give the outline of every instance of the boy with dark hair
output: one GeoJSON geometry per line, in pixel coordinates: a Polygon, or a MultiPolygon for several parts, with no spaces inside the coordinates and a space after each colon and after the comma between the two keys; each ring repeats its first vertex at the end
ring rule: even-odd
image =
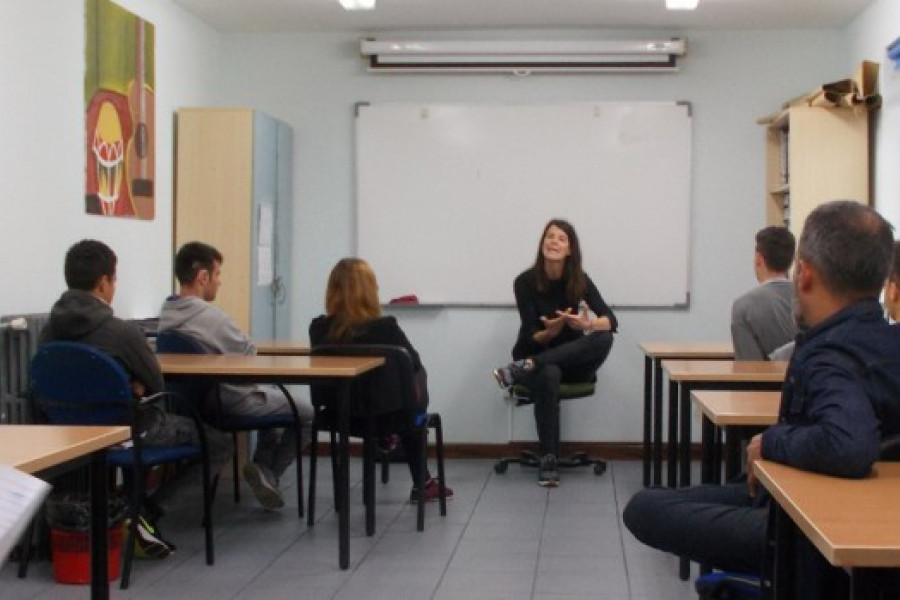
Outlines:
{"type": "MultiPolygon", "coordinates": [[[[202,242],[188,242],[177,252],[174,262],[174,271],[179,283],[179,294],[167,298],[161,309],[159,331],[176,330],[194,339],[211,352],[221,354],[233,353],[248,355],[256,354],[256,346],[226,313],[211,303],[216,297],[221,283],[222,254],[215,248],[202,242]]],[[[269,510],[284,507],[284,499],[279,488],[281,475],[294,460],[296,453],[296,442],[293,428],[259,430],[253,460],[244,466],[243,474],[260,504],[269,510]]],[[[292,415],[288,398],[274,386],[221,384],[219,391],[223,413],[244,416],[292,415]]],[[[305,421],[312,421],[313,410],[308,401],[296,402],[299,416],[305,421]]]]}
{"type": "Polygon", "coordinates": [[[754,269],[759,285],[733,302],[731,321],[731,330],[736,360],[766,360],[772,352],[793,340],[798,330],[792,316],[792,287],[787,275],[794,258],[795,242],[793,234],[784,227],[769,226],[756,233],[756,245],[754,259],[754,269]]]}
{"type": "MultiPolygon", "coordinates": [[[[108,354],[118,361],[132,378],[132,387],[136,399],[164,391],[164,383],[157,359],[150,349],[143,333],[137,325],[115,317],[110,305],[115,294],[117,257],[108,246],[96,240],[82,240],[71,247],[66,254],[64,272],[68,289],[52,307],[48,324],[40,335],[40,343],[57,340],[74,341],[90,345],[108,354]]],[[[200,493],[202,482],[199,465],[191,465],[181,470],[171,479],[162,484],[151,499],[147,499],[138,529],[137,546],[138,556],[161,558],[169,555],[176,547],[162,538],[156,522],[168,509],[188,497],[200,493]]],[[[138,427],[146,446],[200,445],[199,435],[191,419],[166,412],[156,404],[140,407],[137,415],[138,427]]],[[[217,473],[230,458],[232,451],[230,439],[220,432],[206,427],[212,474],[217,473]]]]}

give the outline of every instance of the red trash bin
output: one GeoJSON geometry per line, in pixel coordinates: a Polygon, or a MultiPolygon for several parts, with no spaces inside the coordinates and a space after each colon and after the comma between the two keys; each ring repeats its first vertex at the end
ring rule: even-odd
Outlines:
{"type": "MultiPolygon", "coordinates": [[[[68,584],[89,584],[91,580],[90,557],[90,533],[51,528],[51,543],[54,577],[57,582],[68,584]]],[[[118,579],[120,572],[120,561],[123,536],[123,525],[119,524],[108,530],[108,574],[109,580],[118,579]]]]}

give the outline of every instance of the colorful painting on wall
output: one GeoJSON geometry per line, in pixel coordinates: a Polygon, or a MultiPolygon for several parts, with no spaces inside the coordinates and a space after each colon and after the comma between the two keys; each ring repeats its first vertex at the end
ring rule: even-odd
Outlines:
{"type": "Polygon", "coordinates": [[[90,214],[152,220],[155,214],[155,121],[154,114],[155,66],[154,57],[155,39],[154,26],[108,0],[85,0],[86,30],[85,106],[86,116],[86,188],[85,192],[86,212],[90,214]]]}

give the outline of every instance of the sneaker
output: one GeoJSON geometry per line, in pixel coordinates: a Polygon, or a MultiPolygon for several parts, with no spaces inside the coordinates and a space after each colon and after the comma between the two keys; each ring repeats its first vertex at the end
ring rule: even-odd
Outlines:
{"type": "Polygon", "coordinates": [[[136,558],[153,559],[162,559],[167,557],[172,553],[173,549],[164,541],[157,528],[150,524],[143,516],[139,516],[136,530],[134,554],[136,558]]]}
{"type": "Polygon", "coordinates": [[[395,451],[400,446],[401,440],[400,436],[397,434],[390,434],[379,438],[378,442],[379,450],[388,453],[395,451]]]}
{"type": "Polygon", "coordinates": [[[538,485],[545,487],[557,487],[559,484],[559,474],[557,457],[552,454],[546,454],[541,459],[538,472],[538,485]]]}
{"type": "Polygon", "coordinates": [[[253,462],[247,462],[243,469],[243,474],[246,481],[251,488],[258,501],[264,508],[271,509],[277,509],[284,507],[284,500],[282,495],[273,482],[274,478],[270,479],[261,466],[253,462]]]}
{"type": "Polygon", "coordinates": [[[529,359],[522,359],[522,360],[511,362],[505,367],[501,367],[494,370],[493,374],[497,382],[502,389],[506,389],[516,383],[532,369],[533,365],[529,359]]]}
{"type": "MultiPolygon", "coordinates": [[[[430,502],[439,499],[440,495],[440,486],[438,480],[432,477],[428,479],[424,486],[425,496],[425,501],[430,502]]],[[[418,488],[413,487],[410,494],[410,503],[418,503],[418,488]]],[[[450,487],[445,486],[445,492],[444,496],[447,500],[452,497],[454,493],[450,487]]]]}

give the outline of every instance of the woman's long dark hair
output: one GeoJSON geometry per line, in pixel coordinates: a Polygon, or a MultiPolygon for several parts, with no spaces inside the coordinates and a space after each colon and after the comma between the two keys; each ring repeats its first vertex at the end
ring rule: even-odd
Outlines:
{"type": "Polygon", "coordinates": [[[567,301],[574,305],[583,300],[586,290],[586,277],[582,267],[582,258],[579,240],[574,228],[568,221],[561,219],[551,219],[543,230],[539,242],[533,269],[536,275],[536,287],[539,292],[546,292],[549,288],[549,281],[544,266],[544,259],[542,251],[543,242],[550,227],[554,226],[560,229],[567,235],[570,248],[570,254],[565,260],[563,269],[562,280],[565,287],[567,301]]]}

